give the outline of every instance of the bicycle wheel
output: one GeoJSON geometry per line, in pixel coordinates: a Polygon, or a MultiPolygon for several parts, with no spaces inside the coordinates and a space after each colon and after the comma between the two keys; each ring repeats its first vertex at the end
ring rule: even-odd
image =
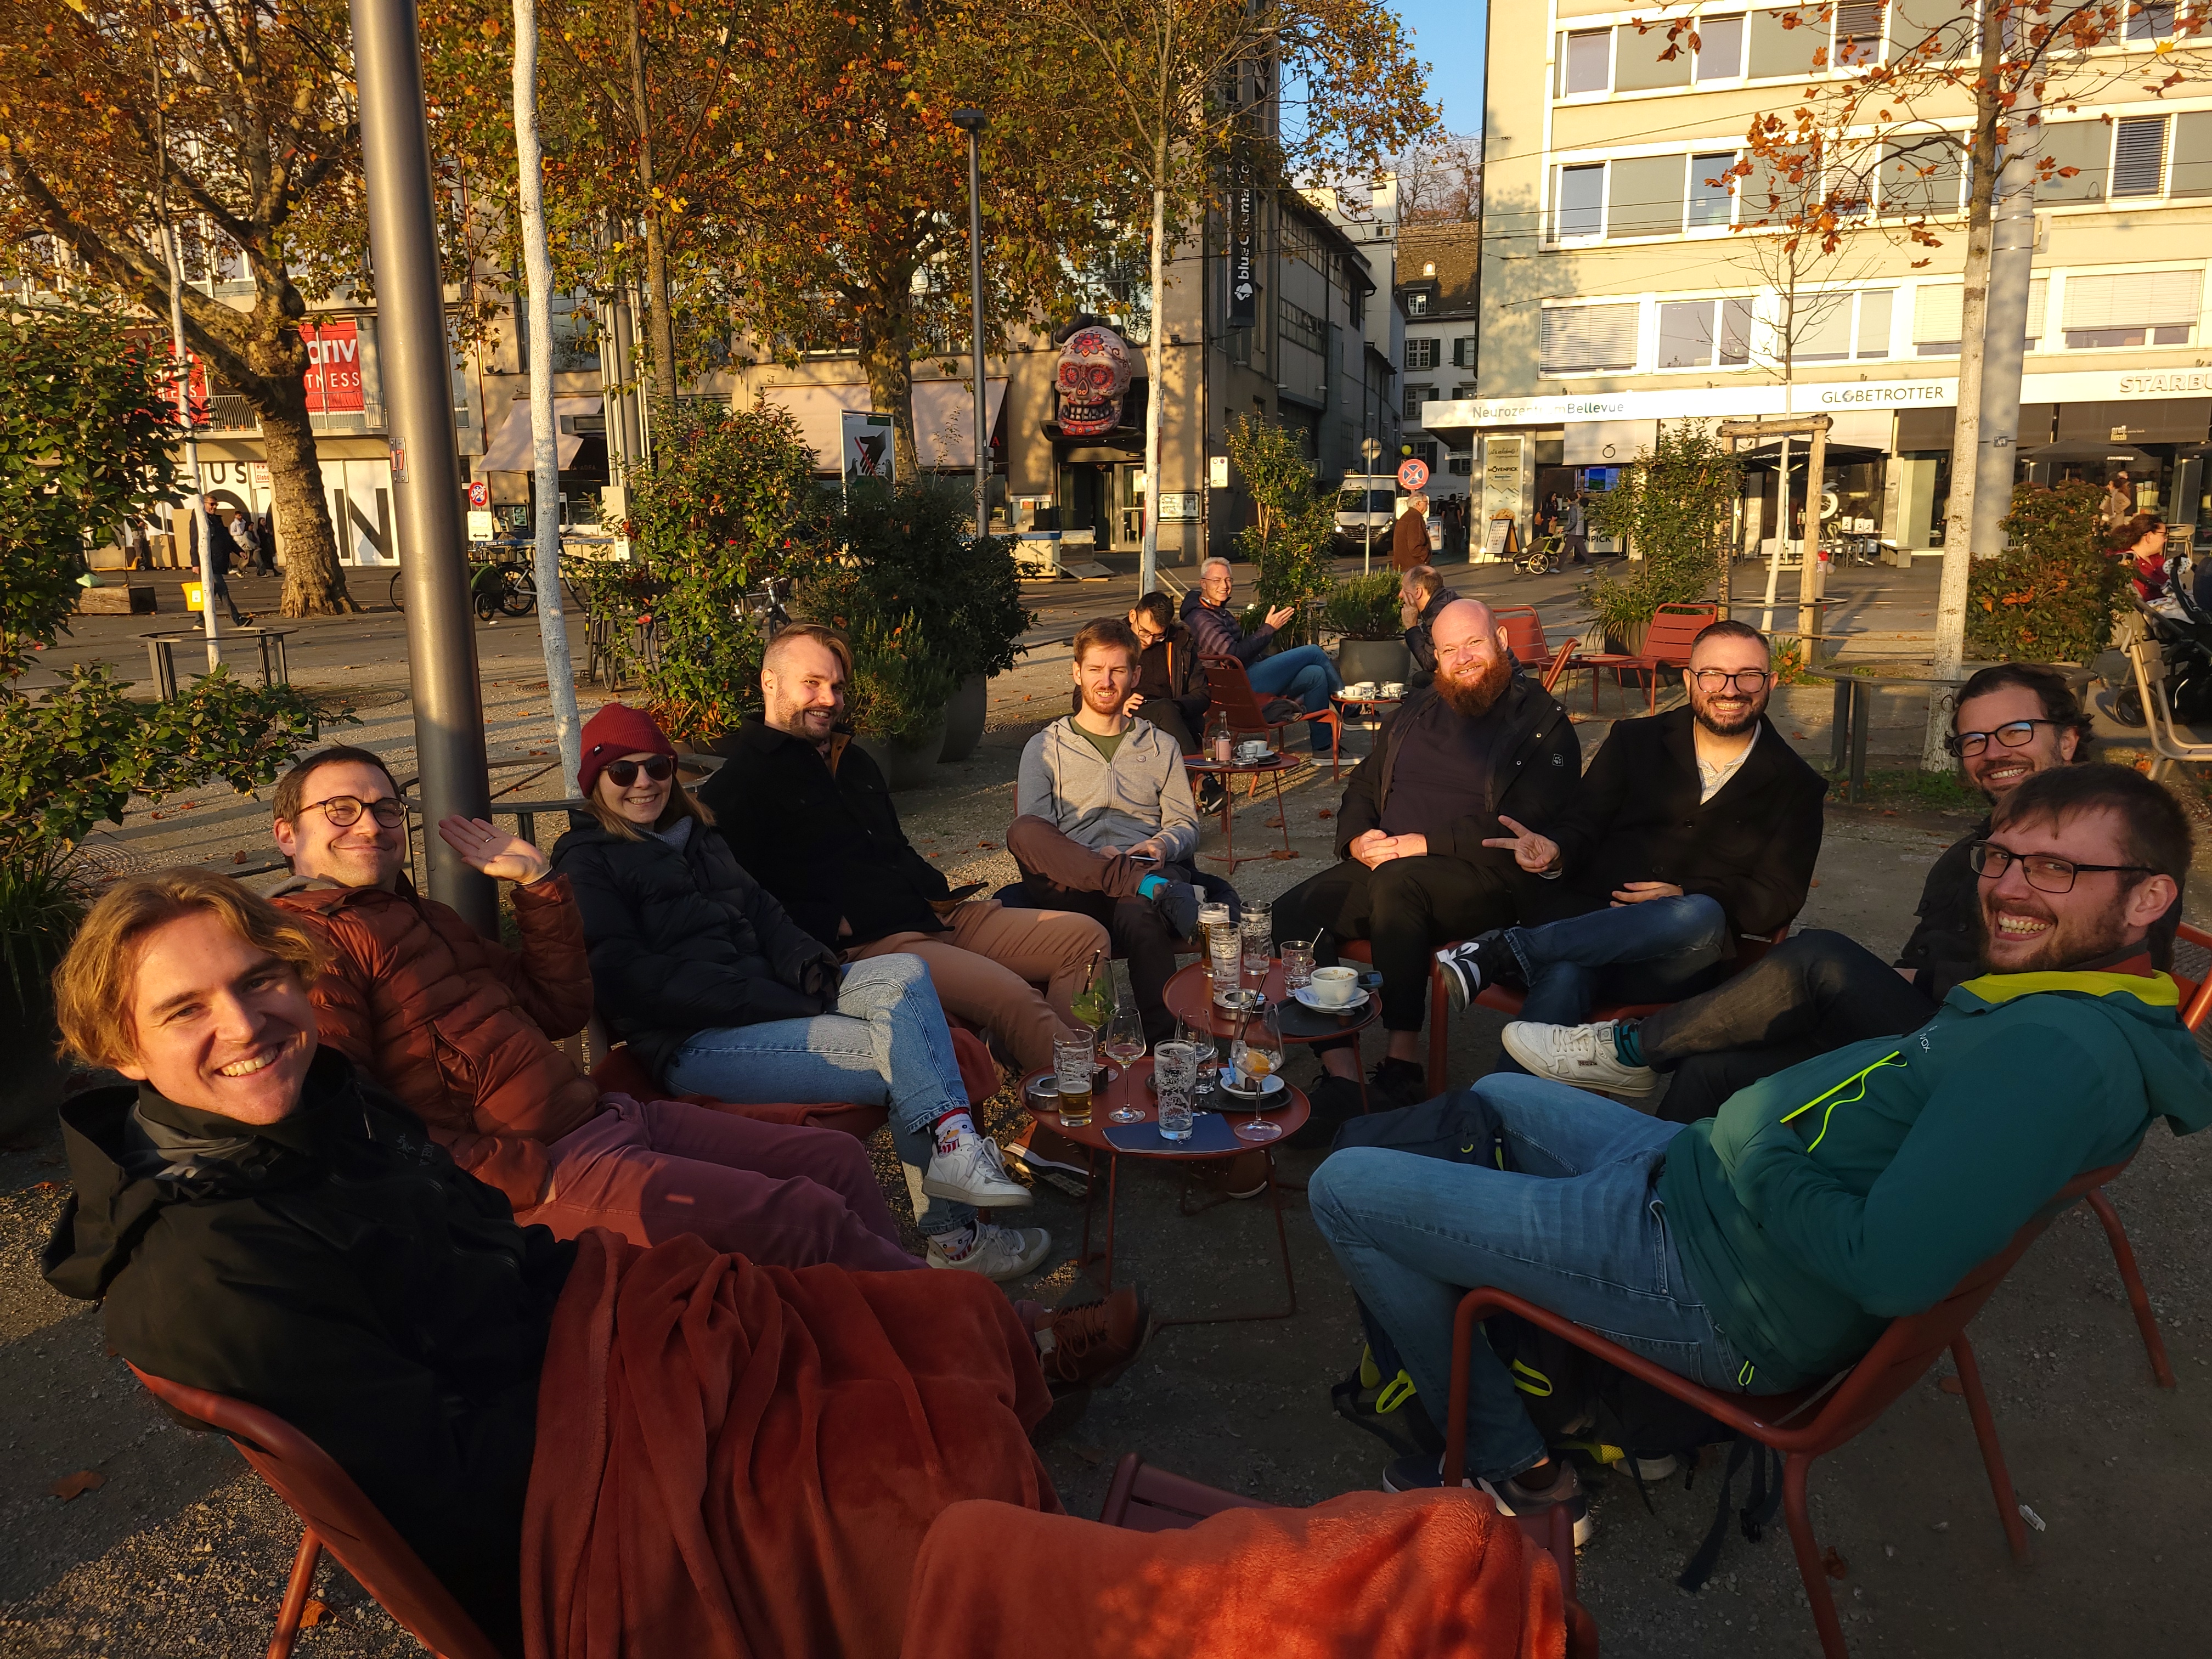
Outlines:
{"type": "Polygon", "coordinates": [[[404,590],[403,573],[396,572],[391,579],[388,594],[389,602],[394,609],[404,615],[404,590]]]}
{"type": "Polygon", "coordinates": [[[533,574],[526,568],[514,568],[506,571],[500,597],[500,608],[504,614],[514,617],[523,617],[535,613],[538,599],[533,574]]]}

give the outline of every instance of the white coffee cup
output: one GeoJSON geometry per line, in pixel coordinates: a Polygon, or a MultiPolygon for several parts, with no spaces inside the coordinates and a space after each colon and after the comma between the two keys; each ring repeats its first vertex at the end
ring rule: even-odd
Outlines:
{"type": "Polygon", "coordinates": [[[1402,697],[1405,689],[1402,683],[1391,682],[1383,684],[1380,689],[1380,696],[1385,699],[1395,699],[1402,697]]]}
{"type": "Polygon", "coordinates": [[[1361,681],[1344,688],[1345,696],[1357,699],[1370,697],[1376,693],[1376,683],[1370,681],[1361,681]]]}
{"type": "Polygon", "coordinates": [[[1323,966],[1314,969],[1310,988],[1316,1001],[1328,1006],[1342,1006],[1351,1002],[1357,994],[1358,975],[1355,969],[1342,966],[1323,966]]]}

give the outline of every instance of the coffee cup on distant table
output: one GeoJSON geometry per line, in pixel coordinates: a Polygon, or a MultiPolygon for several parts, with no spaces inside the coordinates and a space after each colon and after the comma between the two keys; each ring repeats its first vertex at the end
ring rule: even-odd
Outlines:
{"type": "Polygon", "coordinates": [[[1376,691],[1376,683],[1370,681],[1360,681],[1344,688],[1344,695],[1353,699],[1364,699],[1372,697],[1376,691]]]}
{"type": "Polygon", "coordinates": [[[1383,684],[1380,689],[1380,697],[1385,700],[1394,700],[1401,698],[1405,689],[1402,683],[1391,682],[1383,684]]]}
{"type": "Polygon", "coordinates": [[[1310,988],[1315,1000],[1324,1006],[1334,1007],[1346,1006],[1353,1000],[1358,991],[1358,973],[1353,969],[1339,965],[1315,968],[1310,988]]]}

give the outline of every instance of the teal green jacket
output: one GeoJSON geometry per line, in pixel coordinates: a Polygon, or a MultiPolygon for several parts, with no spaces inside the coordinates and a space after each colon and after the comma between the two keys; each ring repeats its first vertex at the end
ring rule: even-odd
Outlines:
{"type": "Polygon", "coordinates": [[[2004,1244],[2078,1173],[2129,1158],[2156,1115],[2183,1134],[2212,1123],[2212,1072],[2178,1017],[2179,991],[2171,976],[2081,972],[1985,975],[1953,988],[1932,1021],[1909,1036],[1863,1042],[1795,1066],[1735,1093],[1712,1118],[1686,1127],[1669,1148],[1656,1190],[1690,1282],[1747,1366],[1745,1384],[1755,1392],[1778,1392],[1824,1378],[1864,1353],[1892,1318],[1926,1310],[2004,1244]]]}

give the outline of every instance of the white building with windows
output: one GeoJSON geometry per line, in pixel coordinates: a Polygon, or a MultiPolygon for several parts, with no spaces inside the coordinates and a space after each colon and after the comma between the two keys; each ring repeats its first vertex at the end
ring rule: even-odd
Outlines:
{"type": "MultiPolygon", "coordinates": [[[[1510,511],[1526,532],[1541,505],[1578,487],[1607,488],[1613,470],[1652,441],[1658,420],[1820,412],[1835,416],[1822,510],[1830,531],[1877,536],[1905,552],[1941,544],[1960,349],[1966,179],[1954,156],[1897,138],[1860,169],[1839,248],[1826,254],[1756,223],[1784,183],[1736,173],[1753,119],[1798,106],[1806,87],[1887,58],[1970,9],[1957,0],[1874,0],[1779,10],[1715,4],[1695,12],[1698,44],[1668,57],[1665,15],[1596,0],[1545,0],[1541,14],[1492,12],[1474,372],[1439,368],[1419,420],[1428,438],[1471,456],[1486,516],[1510,511]],[[1905,227],[1923,215],[1941,246],[1916,246],[1905,227]]],[[[2125,38],[2080,58],[2034,140],[2055,167],[2036,194],[2036,242],[2019,436],[2023,477],[2127,476],[2138,503],[2185,526],[2212,519],[2204,473],[2212,402],[2205,276],[2212,253],[2212,36],[2177,34],[2172,5],[2139,4],[2125,21],[2125,38]],[[2184,78],[2156,98],[2145,87],[2177,72],[2184,78]]],[[[1968,109],[1927,106],[1926,131],[1965,133],[1968,109]]],[[[1770,475],[1753,512],[1772,536],[1783,514],[1770,475]]],[[[1401,288],[1420,263],[1401,252],[1401,288]]]]}

